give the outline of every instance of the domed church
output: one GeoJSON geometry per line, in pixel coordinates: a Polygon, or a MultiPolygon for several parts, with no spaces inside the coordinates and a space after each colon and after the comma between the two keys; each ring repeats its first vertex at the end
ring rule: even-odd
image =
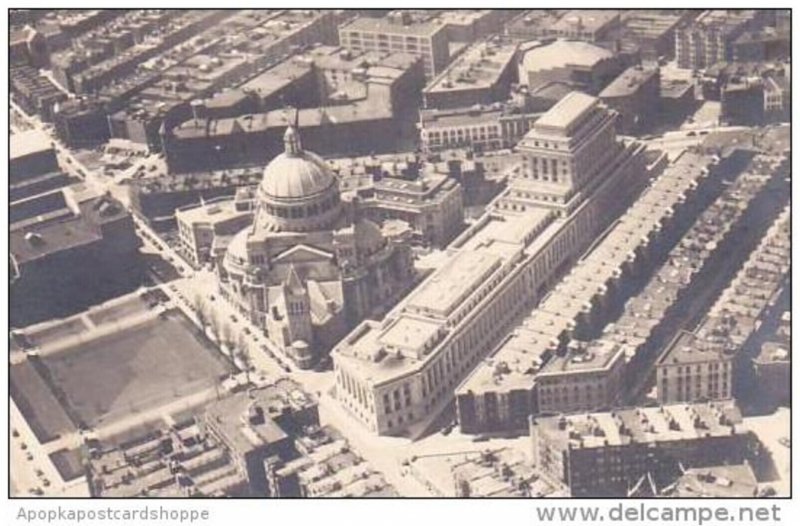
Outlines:
{"type": "Polygon", "coordinates": [[[244,315],[266,331],[271,341],[285,350],[301,368],[309,368],[358,322],[383,305],[411,283],[414,273],[412,257],[407,245],[384,233],[380,227],[360,214],[358,200],[348,203],[340,201],[338,181],[323,159],[303,149],[298,128],[290,125],[284,135],[285,150],[267,165],[256,193],[256,206],[253,223],[232,237],[217,268],[221,295],[244,315]]]}

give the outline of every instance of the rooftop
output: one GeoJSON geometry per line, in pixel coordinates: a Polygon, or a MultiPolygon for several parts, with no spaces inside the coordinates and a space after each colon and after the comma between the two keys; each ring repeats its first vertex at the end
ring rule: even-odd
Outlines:
{"type": "Polygon", "coordinates": [[[659,73],[657,68],[644,68],[641,66],[634,66],[627,69],[612,81],[597,97],[604,98],[621,97],[633,94],[643,85],[659,73]]]}
{"type": "Polygon", "coordinates": [[[659,363],[668,365],[677,364],[690,364],[724,360],[727,353],[731,353],[736,349],[726,349],[724,345],[720,345],[713,341],[707,341],[695,334],[685,331],[681,331],[659,360],[659,363]]]}
{"type": "Polygon", "coordinates": [[[540,376],[554,375],[595,371],[606,368],[624,355],[624,348],[615,342],[600,340],[589,342],[573,341],[565,354],[556,354],[542,369],[539,373],[540,376]]]}
{"type": "Polygon", "coordinates": [[[443,21],[433,18],[422,21],[415,21],[411,18],[406,18],[407,24],[400,20],[387,17],[382,18],[364,17],[359,17],[339,27],[341,31],[348,31],[352,30],[384,34],[398,34],[416,36],[432,37],[441,31],[446,30],[446,25],[443,21]]]}
{"type": "Polygon", "coordinates": [[[37,129],[31,129],[21,132],[12,134],[10,138],[9,153],[9,160],[13,160],[37,153],[53,150],[52,139],[45,133],[37,129]]]}
{"type": "Polygon", "coordinates": [[[470,47],[426,86],[424,93],[432,93],[479,89],[493,86],[515,58],[519,44],[499,44],[489,41],[484,41],[470,47]]]}
{"type": "Polygon", "coordinates": [[[490,280],[490,275],[500,268],[501,258],[486,251],[464,251],[458,253],[414,291],[407,301],[407,306],[412,309],[443,318],[447,317],[453,310],[457,306],[463,302],[466,296],[490,280]]]}
{"type": "Polygon", "coordinates": [[[584,9],[576,9],[566,13],[556,22],[552,25],[550,30],[556,32],[569,31],[574,28],[578,28],[582,31],[595,32],[600,30],[620,17],[620,13],[616,10],[584,9]]]}
{"type": "Polygon", "coordinates": [[[381,333],[378,341],[390,348],[401,352],[406,351],[414,354],[435,339],[442,329],[441,323],[406,315],[402,315],[381,333]]]}
{"type": "Polygon", "coordinates": [[[196,205],[191,205],[177,209],[175,212],[176,219],[189,224],[203,223],[216,224],[224,222],[251,213],[250,211],[237,210],[235,200],[230,197],[214,200],[196,205]]]}
{"type": "Polygon", "coordinates": [[[614,56],[612,52],[606,49],[583,41],[563,40],[557,40],[551,43],[538,46],[527,51],[524,55],[521,66],[523,72],[533,72],[569,66],[593,67],[599,62],[610,59],[614,56]]]}
{"type": "Polygon", "coordinates": [[[744,434],[741,412],[732,400],[726,401],[633,408],[605,412],[531,417],[531,427],[536,428],[553,440],[574,448],[598,448],[639,444],[660,443],[744,434]]]}
{"type": "Polygon", "coordinates": [[[103,195],[99,195],[81,183],[47,193],[16,201],[10,207],[10,232],[9,247],[19,264],[44,257],[57,252],[96,242],[104,238],[99,226],[128,215],[124,207],[113,198],[103,195]]]}
{"type": "Polygon", "coordinates": [[[667,492],[668,496],[680,498],[697,498],[701,497],[730,498],[755,497],[757,493],[758,483],[752,468],[748,463],[739,465],[725,465],[702,468],[692,468],[687,470],[667,492]]]}
{"type": "MultiPolygon", "coordinates": [[[[484,365],[477,368],[458,389],[476,391],[521,388],[532,388],[537,374],[550,359],[558,345],[558,338],[567,332],[594,297],[602,293],[640,245],[647,243],[660,228],[660,222],[671,214],[673,208],[706,173],[712,158],[686,152],[659,175],[590,252],[576,263],[571,271],[540,303],[514,332],[514,336],[505,341],[484,365]],[[497,364],[507,363],[508,371],[498,373],[497,364]]],[[[595,367],[612,359],[614,355],[605,352],[593,354],[593,359],[571,364],[569,356],[559,357],[544,369],[550,371],[575,368],[595,367]]]]}
{"type": "Polygon", "coordinates": [[[293,409],[302,409],[315,403],[293,380],[283,379],[267,387],[250,389],[219,400],[207,406],[205,418],[223,437],[227,446],[233,448],[238,455],[284,440],[289,435],[273,420],[293,409]]]}
{"type": "Polygon", "coordinates": [[[535,124],[535,128],[547,127],[567,129],[575,122],[596,106],[598,102],[596,98],[579,91],[573,91],[559,101],[538,119],[535,124]]]}
{"type": "Polygon", "coordinates": [[[554,234],[549,228],[557,228],[550,211],[536,210],[524,214],[504,216],[486,216],[452,244],[446,263],[431,275],[389,313],[383,324],[365,321],[343,339],[334,351],[337,359],[347,363],[351,367],[365,370],[364,376],[376,383],[414,369],[435,355],[435,346],[447,336],[446,321],[456,325],[467,319],[480,302],[479,291],[492,291],[502,281],[502,277],[528,251],[536,251],[537,245],[554,234]],[[390,341],[402,345],[405,352],[388,354],[383,347],[387,332],[390,341]],[[408,337],[402,333],[409,329],[417,337],[408,337]],[[411,351],[412,344],[418,347],[411,351]]]}

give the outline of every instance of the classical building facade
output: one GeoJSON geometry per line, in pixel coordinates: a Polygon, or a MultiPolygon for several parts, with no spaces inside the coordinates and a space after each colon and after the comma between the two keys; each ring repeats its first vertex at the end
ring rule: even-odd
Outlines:
{"type": "Polygon", "coordinates": [[[253,222],[231,238],[217,265],[221,294],[252,322],[266,330],[270,340],[286,351],[302,369],[310,367],[324,351],[352,326],[404,288],[412,278],[413,268],[409,249],[383,233],[376,224],[362,217],[357,202],[348,206],[340,200],[338,181],[325,162],[316,155],[303,149],[298,131],[291,125],[284,134],[285,150],[265,167],[263,179],[257,190],[253,222]]]}
{"type": "Polygon", "coordinates": [[[626,206],[649,178],[640,144],[616,141],[614,130],[615,113],[600,105],[598,99],[575,91],[563,99],[554,109],[542,116],[518,147],[521,163],[518,175],[510,181],[509,188],[490,204],[486,213],[448,246],[448,260],[380,322],[365,321],[341,341],[333,353],[339,403],[367,429],[376,434],[413,434],[424,429],[451,399],[457,386],[507,333],[516,318],[539,302],[555,281],[626,206]]]}

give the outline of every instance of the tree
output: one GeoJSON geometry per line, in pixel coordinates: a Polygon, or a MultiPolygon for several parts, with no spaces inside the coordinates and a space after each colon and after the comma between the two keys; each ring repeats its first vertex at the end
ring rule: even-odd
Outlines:
{"type": "Polygon", "coordinates": [[[232,351],[234,340],[233,330],[230,324],[226,323],[220,328],[220,343],[224,344],[228,349],[232,351]]]}
{"type": "Polygon", "coordinates": [[[252,367],[252,360],[250,343],[244,334],[240,334],[238,344],[238,350],[236,355],[240,361],[245,372],[247,383],[250,383],[250,374],[252,367]]]}
{"type": "Polygon", "coordinates": [[[214,338],[220,343],[220,321],[217,315],[213,313],[211,313],[207,320],[208,325],[211,332],[214,338]]]}
{"type": "Polygon", "coordinates": [[[206,328],[209,323],[209,310],[206,301],[198,291],[193,298],[193,307],[197,318],[201,328],[205,333],[206,328]]]}

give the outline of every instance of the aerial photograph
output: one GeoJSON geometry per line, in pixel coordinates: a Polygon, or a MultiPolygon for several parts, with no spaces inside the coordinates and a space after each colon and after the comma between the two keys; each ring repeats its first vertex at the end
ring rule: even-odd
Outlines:
{"type": "Polygon", "coordinates": [[[433,498],[662,499],[791,497],[791,9],[119,9],[6,9],[8,41],[7,287],[8,499],[34,506],[40,498],[433,498]]]}

